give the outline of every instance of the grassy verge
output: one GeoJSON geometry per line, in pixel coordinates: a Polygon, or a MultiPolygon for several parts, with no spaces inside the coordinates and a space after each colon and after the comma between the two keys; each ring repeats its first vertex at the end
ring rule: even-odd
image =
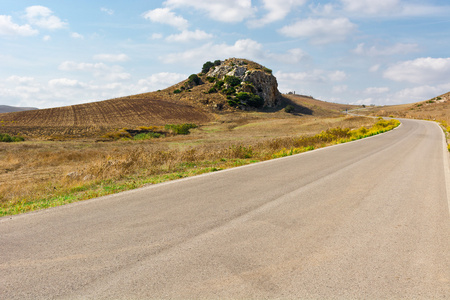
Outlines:
{"type": "MultiPolygon", "coordinates": [[[[213,143],[196,147],[177,149],[152,147],[146,148],[139,146],[132,151],[122,152],[120,148],[114,148],[112,153],[119,153],[114,156],[101,154],[89,149],[82,149],[77,152],[71,152],[71,159],[75,161],[87,160],[97,155],[98,158],[61,178],[57,178],[49,181],[37,182],[34,186],[25,188],[11,188],[6,185],[0,192],[0,216],[12,215],[61,205],[107,195],[148,185],[225,169],[303,152],[334,144],[348,142],[381,133],[392,129],[400,124],[395,120],[380,120],[370,128],[363,127],[353,130],[338,127],[325,130],[318,134],[293,137],[286,137],[255,141],[251,144],[235,143],[226,147],[218,146],[213,143]]],[[[40,153],[38,159],[46,159],[47,164],[61,160],[61,156],[65,155],[62,151],[58,153],[40,153]]],[[[9,157],[9,168],[19,168],[20,162],[15,161],[16,157],[9,157]]],[[[32,162],[36,168],[42,167],[40,160],[32,162]]]]}

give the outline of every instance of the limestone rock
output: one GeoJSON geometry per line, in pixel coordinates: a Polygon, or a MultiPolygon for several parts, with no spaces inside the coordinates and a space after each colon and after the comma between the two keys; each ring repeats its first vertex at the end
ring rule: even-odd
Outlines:
{"type": "Polygon", "coordinates": [[[278,89],[277,79],[272,75],[270,70],[254,62],[243,59],[231,58],[224,61],[219,65],[212,68],[207,72],[206,76],[218,78],[222,80],[227,76],[234,76],[239,78],[243,83],[238,91],[251,92],[261,97],[264,101],[264,107],[274,107],[278,105],[281,99],[281,95],[278,89]]]}

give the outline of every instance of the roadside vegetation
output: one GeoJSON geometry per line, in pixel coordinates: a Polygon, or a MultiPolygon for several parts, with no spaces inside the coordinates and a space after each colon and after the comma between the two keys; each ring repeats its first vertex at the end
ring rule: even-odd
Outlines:
{"type": "Polygon", "coordinates": [[[11,215],[88,199],[166,181],[220,170],[312,150],[329,145],[346,142],[381,133],[398,126],[398,121],[393,120],[389,121],[358,117],[344,117],[324,119],[306,118],[301,121],[289,115],[287,119],[261,119],[259,114],[253,118],[236,118],[206,126],[196,128],[194,124],[172,125],[165,127],[142,127],[140,132],[131,137],[114,139],[110,142],[101,143],[87,140],[58,142],[40,141],[10,144],[0,147],[0,216],[11,215]],[[151,136],[163,130],[173,132],[173,135],[162,138],[151,136]]]}
{"type": "Polygon", "coordinates": [[[6,143],[13,142],[21,142],[25,140],[24,137],[23,137],[19,135],[15,135],[17,136],[6,134],[0,133],[0,142],[8,142],[6,143]]]}

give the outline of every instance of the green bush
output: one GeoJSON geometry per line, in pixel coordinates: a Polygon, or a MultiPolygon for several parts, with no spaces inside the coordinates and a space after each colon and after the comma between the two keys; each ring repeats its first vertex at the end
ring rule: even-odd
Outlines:
{"type": "Polygon", "coordinates": [[[208,76],[206,79],[207,81],[211,83],[215,81],[216,81],[217,78],[216,77],[212,77],[208,76]]]}
{"type": "Polygon", "coordinates": [[[212,87],[208,90],[208,92],[209,94],[214,93],[216,93],[217,92],[216,88],[212,87]]]}
{"type": "Polygon", "coordinates": [[[241,92],[237,94],[236,97],[239,101],[240,102],[249,106],[258,108],[263,106],[264,105],[264,101],[260,96],[250,93],[245,92],[241,92]]]}
{"type": "Polygon", "coordinates": [[[20,142],[26,140],[21,136],[11,136],[8,134],[4,134],[0,133],[0,142],[20,142]]]}
{"type": "Polygon", "coordinates": [[[266,73],[271,74],[272,74],[272,70],[268,68],[265,68],[263,69],[266,73]]]}
{"type": "Polygon", "coordinates": [[[133,137],[133,140],[145,140],[154,138],[158,138],[162,136],[162,134],[154,132],[149,132],[147,133],[142,133],[138,134],[133,137]]]}
{"type": "Polygon", "coordinates": [[[213,87],[217,89],[217,90],[221,90],[225,82],[221,80],[220,80],[216,82],[213,87]]]}
{"type": "Polygon", "coordinates": [[[229,87],[231,88],[223,89],[222,92],[226,95],[234,95],[236,93],[236,89],[233,87],[229,87]]]}
{"type": "Polygon", "coordinates": [[[290,113],[294,112],[295,109],[294,106],[290,105],[288,105],[285,107],[285,111],[286,113],[290,113]]]}
{"type": "Polygon", "coordinates": [[[224,78],[225,83],[226,83],[232,87],[233,87],[237,86],[241,84],[241,79],[235,76],[225,76],[225,80],[224,78]]]}
{"type": "Polygon", "coordinates": [[[214,67],[214,63],[210,61],[208,61],[205,63],[204,64],[202,68],[202,73],[206,73],[205,74],[213,67],[214,67]]]}
{"type": "Polygon", "coordinates": [[[214,62],[214,66],[219,66],[221,64],[221,60],[215,60],[214,62]]]}
{"type": "Polygon", "coordinates": [[[230,97],[232,96],[227,96],[228,102],[228,104],[232,107],[236,107],[242,104],[241,103],[239,100],[240,99],[234,98],[230,97]]]}
{"type": "Polygon", "coordinates": [[[173,93],[176,94],[183,92],[179,89],[176,89],[176,91],[175,89],[173,93]]]}
{"type": "Polygon", "coordinates": [[[170,131],[176,134],[185,135],[189,134],[190,132],[189,130],[193,128],[197,128],[198,126],[195,124],[186,123],[184,124],[171,124],[165,125],[165,129],[170,131]]]}
{"type": "Polygon", "coordinates": [[[200,78],[195,74],[191,74],[188,78],[188,83],[192,85],[192,84],[199,85],[201,82],[200,78]]]}

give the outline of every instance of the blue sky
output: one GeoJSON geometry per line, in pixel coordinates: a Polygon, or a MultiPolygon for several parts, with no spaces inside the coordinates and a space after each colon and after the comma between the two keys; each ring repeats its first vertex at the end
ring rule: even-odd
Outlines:
{"type": "Polygon", "coordinates": [[[0,104],[44,108],[76,104],[147,92],[165,88],[199,72],[205,61],[235,57],[251,59],[272,69],[278,81],[280,91],[310,95],[322,100],[343,103],[387,105],[421,101],[450,91],[450,3],[446,0],[346,0],[324,1],[292,0],[207,0],[127,1],[109,0],[93,1],[43,0],[33,1],[14,0],[0,5],[0,104]]]}

